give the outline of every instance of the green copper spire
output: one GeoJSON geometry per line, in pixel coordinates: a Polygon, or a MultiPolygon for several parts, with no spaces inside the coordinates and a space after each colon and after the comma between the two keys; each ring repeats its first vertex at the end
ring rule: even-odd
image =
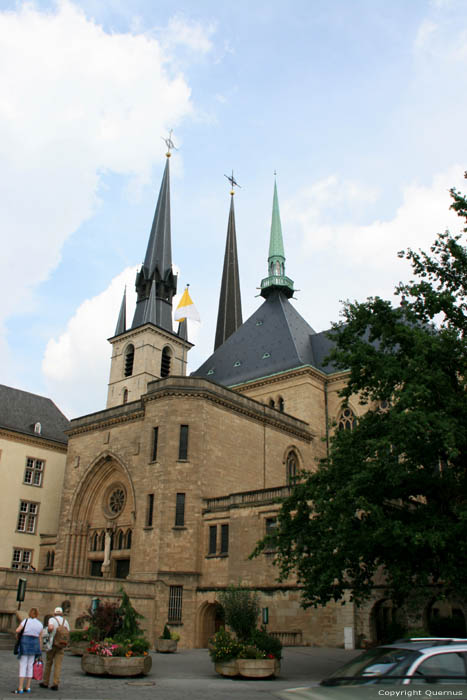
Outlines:
{"type": "Polygon", "coordinates": [[[261,281],[261,295],[266,298],[274,289],[280,290],[288,298],[292,297],[294,292],[293,281],[289,278],[285,276],[285,259],[282,232],[277,191],[277,186],[275,181],[274,190],[272,216],[270,235],[270,239],[268,263],[268,272],[269,276],[261,281]]]}

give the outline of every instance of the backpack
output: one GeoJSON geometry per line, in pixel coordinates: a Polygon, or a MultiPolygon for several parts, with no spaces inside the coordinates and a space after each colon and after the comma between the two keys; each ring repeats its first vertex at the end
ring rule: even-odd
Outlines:
{"type": "MultiPolygon", "coordinates": [[[[68,646],[70,638],[70,633],[69,629],[65,624],[65,620],[66,619],[62,618],[62,623],[58,625],[54,635],[53,642],[53,647],[64,648],[68,646]]],[[[52,618],[54,619],[58,622],[57,618],[52,618]]]]}

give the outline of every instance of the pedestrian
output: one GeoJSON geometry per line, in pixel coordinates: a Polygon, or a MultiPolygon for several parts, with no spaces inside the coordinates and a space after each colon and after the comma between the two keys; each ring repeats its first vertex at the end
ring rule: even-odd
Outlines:
{"type": "Polygon", "coordinates": [[[49,636],[46,645],[46,661],[43,680],[39,685],[44,688],[48,687],[53,666],[53,683],[50,687],[51,690],[57,691],[59,687],[61,668],[65,649],[68,643],[70,629],[69,624],[65,619],[63,615],[63,609],[57,605],[54,611],[54,616],[49,618],[47,629],[49,636]]]}
{"type": "Polygon", "coordinates": [[[27,618],[20,623],[16,630],[17,635],[22,632],[20,641],[19,656],[19,681],[18,688],[11,692],[15,694],[31,693],[30,685],[33,674],[33,665],[36,656],[40,656],[42,651],[42,645],[43,625],[38,619],[38,612],[37,608],[31,608],[27,618]]]}

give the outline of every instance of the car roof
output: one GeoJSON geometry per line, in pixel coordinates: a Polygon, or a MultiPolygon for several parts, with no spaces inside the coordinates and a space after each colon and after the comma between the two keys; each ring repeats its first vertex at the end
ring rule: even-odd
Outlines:
{"type": "Polygon", "coordinates": [[[428,654],[432,652],[450,651],[454,650],[467,651],[467,640],[460,642],[449,641],[445,644],[433,644],[433,640],[425,641],[410,641],[385,645],[379,648],[415,650],[423,654],[428,654]]]}

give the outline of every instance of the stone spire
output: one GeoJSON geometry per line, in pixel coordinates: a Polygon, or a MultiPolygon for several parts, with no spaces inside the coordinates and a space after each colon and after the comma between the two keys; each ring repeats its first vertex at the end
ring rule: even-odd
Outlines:
{"type": "Polygon", "coordinates": [[[132,325],[134,329],[148,322],[173,333],[172,320],[172,298],[176,294],[177,280],[172,271],[170,208],[169,150],[167,154],[167,159],[146,253],[143,264],[136,278],[137,303],[132,325]],[[153,284],[155,284],[154,297],[150,294],[153,284]]]}
{"type": "Polygon", "coordinates": [[[118,319],[116,328],[115,332],[115,336],[125,332],[126,330],[126,285],[125,287],[118,319]]]}
{"type": "Polygon", "coordinates": [[[274,190],[272,216],[270,236],[269,254],[268,261],[268,277],[261,280],[261,295],[266,298],[275,289],[282,291],[285,296],[289,298],[292,297],[294,292],[293,281],[289,278],[285,276],[285,259],[278,199],[276,182],[274,182],[274,190]]]}
{"type": "Polygon", "coordinates": [[[234,191],[232,185],[230,210],[229,214],[225,252],[217,321],[214,350],[224,343],[226,339],[242,325],[242,314],[237,249],[234,204],[234,191]]]}

